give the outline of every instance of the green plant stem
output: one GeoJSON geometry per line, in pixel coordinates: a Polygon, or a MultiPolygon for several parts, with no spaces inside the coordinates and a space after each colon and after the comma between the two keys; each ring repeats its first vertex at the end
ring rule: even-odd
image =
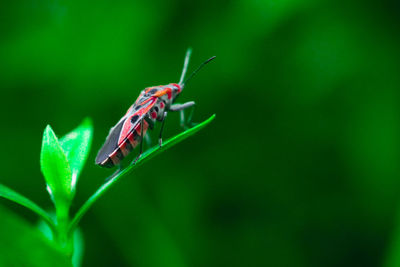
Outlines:
{"type": "Polygon", "coordinates": [[[83,216],[96,201],[100,197],[114,185],[118,181],[125,175],[129,173],[134,169],[152,158],[185,139],[194,134],[203,128],[211,122],[215,118],[215,114],[210,117],[210,118],[203,122],[171,138],[164,142],[162,147],[157,145],[144,152],[142,156],[136,163],[137,164],[130,165],[116,174],[111,176],[108,181],[103,184],[82,206],[75,215],[71,222],[69,226],[68,232],[68,236],[71,237],[75,229],[83,216]]]}
{"type": "Polygon", "coordinates": [[[69,237],[68,233],[69,219],[69,205],[58,205],[60,206],[56,206],[57,228],[57,235],[56,239],[59,245],[64,252],[68,257],[72,257],[73,251],[73,239],[69,237]]]}

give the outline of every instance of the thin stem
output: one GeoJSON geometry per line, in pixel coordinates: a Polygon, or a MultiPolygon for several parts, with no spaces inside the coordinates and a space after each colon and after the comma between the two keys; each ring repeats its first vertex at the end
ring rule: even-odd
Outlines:
{"type": "Polygon", "coordinates": [[[73,236],[69,236],[68,234],[69,224],[70,223],[69,218],[69,205],[56,205],[57,230],[57,233],[56,240],[61,248],[68,257],[72,258],[73,252],[73,236]]]}

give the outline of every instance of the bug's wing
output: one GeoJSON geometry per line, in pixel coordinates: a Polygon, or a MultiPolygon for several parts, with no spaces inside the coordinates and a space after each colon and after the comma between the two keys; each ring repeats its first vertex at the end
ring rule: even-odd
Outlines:
{"type": "Polygon", "coordinates": [[[97,155],[95,160],[96,164],[100,164],[106,160],[109,156],[111,154],[118,148],[118,141],[122,127],[124,124],[127,118],[127,116],[126,116],[118,122],[110,131],[103,146],[102,146],[97,155]]]}
{"type": "Polygon", "coordinates": [[[138,108],[133,115],[127,117],[122,127],[119,139],[118,140],[118,144],[121,144],[133,130],[136,130],[144,117],[148,114],[149,110],[154,106],[158,98],[154,97],[149,97],[139,102],[139,103],[136,108],[138,108]]]}
{"type": "Polygon", "coordinates": [[[110,131],[103,146],[99,151],[95,160],[96,164],[100,164],[106,160],[119,146],[128,135],[130,133],[135,129],[139,127],[140,123],[149,110],[153,107],[157,100],[155,97],[151,97],[143,104],[132,114],[129,111],[133,110],[138,107],[135,104],[130,108],[127,113],[110,131]]]}

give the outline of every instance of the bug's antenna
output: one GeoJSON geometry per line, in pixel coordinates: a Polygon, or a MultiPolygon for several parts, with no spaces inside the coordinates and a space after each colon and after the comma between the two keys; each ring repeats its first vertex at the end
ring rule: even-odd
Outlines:
{"type": "Polygon", "coordinates": [[[183,80],[184,80],[185,76],[188,66],[190,58],[192,51],[193,50],[189,47],[187,50],[184,62],[184,64],[182,72],[180,79],[179,84],[182,84],[183,80]]]}
{"type": "Polygon", "coordinates": [[[185,85],[190,79],[194,77],[197,72],[205,65],[217,57],[215,56],[214,56],[210,58],[204,62],[194,71],[193,72],[182,84],[183,85],[185,85]]]}

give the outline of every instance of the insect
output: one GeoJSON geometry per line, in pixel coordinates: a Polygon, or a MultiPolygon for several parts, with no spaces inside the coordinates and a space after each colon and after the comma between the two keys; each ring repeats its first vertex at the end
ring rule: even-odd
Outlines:
{"type": "MultiPolygon", "coordinates": [[[[169,111],[181,111],[181,126],[186,127],[183,110],[194,106],[195,102],[191,101],[181,104],[173,104],[176,98],[182,91],[187,82],[206,64],[215,58],[215,56],[203,62],[185,81],[185,76],[188,66],[191,53],[190,47],[186,54],[183,68],[179,82],[145,88],[134,103],[116,125],[111,128],[104,144],[99,151],[95,161],[99,166],[110,168],[120,164],[121,160],[129,154],[135,147],[140,146],[139,154],[131,164],[135,164],[140,157],[143,151],[143,138],[149,128],[153,129],[155,122],[160,120],[162,123],[159,138],[159,146],[162,146],[162,134],[164,127],[166,116],[169,111]]],[[[190,121],[192,116],[190,115],[187,121],[190,121]]]]}

